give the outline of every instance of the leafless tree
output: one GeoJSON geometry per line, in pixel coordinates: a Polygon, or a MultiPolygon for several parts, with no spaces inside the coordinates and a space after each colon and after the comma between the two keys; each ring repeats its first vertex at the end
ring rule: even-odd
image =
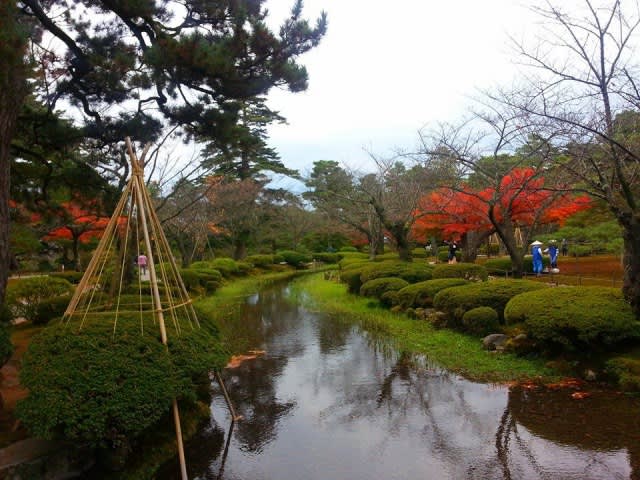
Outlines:
{"type": "Polygon", "coordinates": [[[640,147],[637,138],[640,128],[640,82],[636,48],[640,23],[640,2],[636,0],[583,0],[570,4],[576,8],[570,12],[564,2],[548,0],[532,8],[543,22],[542,30],[534,41],[513,39],[518,56],[525,68],[526,87],[518,91],[500,95],[499,100],[517,109],[542,132],[553,136],[567,155],[556,158],[556,166],[571,174],[588,193],[606,202],[623,229],[624,247],[624,295],[640,318],[640,147]]]}

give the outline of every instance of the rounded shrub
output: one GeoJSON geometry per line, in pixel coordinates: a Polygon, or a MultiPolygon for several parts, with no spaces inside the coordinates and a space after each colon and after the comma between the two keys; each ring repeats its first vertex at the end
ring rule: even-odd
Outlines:
{"type": "Polygon", "coordinates": [[[73,284],[78,284],[83,276],[83,272],[69,271],[62,272],[53,272],[49,274],[50,277],[57,278],[61,278],[66,280],[73,284]]]}
{"type": "Polygon", "coordinates": [[[56,318],[62,317],[70,301],[71,297],[67,295],[60,296],[57,296],[46,299],[38,303],[32,321],[35,325],[44,325],[56,318]]]}
{"type": "Polygon", "coordinates": [[[365,282],[376,278],[391,277],[396,277],[401,278],[410,283],[414,283],[431,279],[433,267],[425,263],[404,262],[395,260],[396,261],[388,261],[377,263],[370,263],[370,268],[366,269],[362,274],[362,281],[365,282]]]}
{"type": "Polygon", "coordinates": [[[474,335],[481,336],[485,336],[492,333],[496,333],[500,329],[500,325],[497,312],[492,307],[477,307],[465,312],[462,317],[462,323],[465,330],[474,335]]]}
{"type": "Polygon", "coordinates": [[[474,308],[484,306],[493,308],[498,314],[501,324],[503,320],[504,308],[510,299],[521,293],[550,288],[539,282],[523,280],[507,280],[499,279],[488,282],[476,282],[461,286],[448,288],[437,293],[434,298],[434,307],[446,313],[449,318],[457,323],[461,322],[464,313],[474,308]]]}
{"type": "Polygon", "coordinates": [[[340,271],[340,278],[341,282],[346,284],[350,293],[359,293],[361,287],[363,283],[361,279],[362,273],[366,271],[372,265],[368,262],[362,265],[344,270],[340,271]]]}
{"type": "Polygon", "coordinates": [[[250,255],[245,258],[245,261],[259,268],[267,268],[274,264],[274,256],[269,254],[256,254],[254,255],[250,255]]]}
{"type": "Polygon", "coordinates": [[[509,323],[523,323],[527,335],[536,341],[551,348],[573,349],[599,349],[640,338],[640,323],[635,318],[629,305],[625,302],[619,289],[608,287],[557,287],[550,291],[524,293],[511,299],[505,310],[505,320],[509,323]]]}
{"type": "Polygon", "coordinates": [[[61,278],[55,278],[48,276],[40,276],[36,277],[25,278],[10,283],[7,288],[7,298],[6,303],[10,310],[13,318],[23,317],[28,320],[33,321],[40,303],[45,300],[55,296],[65,295],[70,296],[73,290],[72,284],[61,278]]]}
{"type": "Polygon", "coordinates": [[[338,262],[339,267],[342,271],[349,268],[353,268],[354,265],[359,266],[370,263],[367,256],[363,258],[361,257],[354,257],[356,258],[349,257],[345,257],[338,262]]]}
{"type": "Polygon", "coordinates": [[[115,447],[136,437],[166,414],[173,398],[192,399],[197,395],[194,390],[195,380],[212,369],[221,367],[226,357],[222,352],[215,332],[204,328],[186,331],[178,338],[170,338],[169,349],[162,345],[155,330],[141,334],[138,322],[119,322],[115,334],[111,322],[92,322],[79,331],[72,326],[58,324],[47,327],[33,339],[24,356],[20,382],[29,389],[29,396],[18,403],[17,415],[33,434],[46,438],[62,438],[101,447],[115,447]]]}
{"type": "Polygon", "coordinates": [[[329,264],[335,264],[339,262],[343,257],[343,255],[339,253],[321,252],[317,252],[312,254],[313,260],[324,263],[329,264]]]}
{"type": "Polygon", "coordinates": [[[498,258],[494,258],[486,260],[483,264],[489,275],[504,275],[512,271],[512,260],[508,257],[502,257],[498,258]]]}
{"type": "Polygon", "coordinates": [[[359,253],[356,247],[350,246],[344,246],[339,249],[339,252],[345,253],[359,253]]]}
{"type": "Polygon", "coordinates": [[[436,279],[439,278],[460,278],[471,281],[486,281],[488,277],[487,270],[481,265],[470,263],[458,263],[454,264],[444,264],[438,265],[433,269],[432,278],[436,279]]]}
{"type": "MultiPolygon", "coordinates": [[[[513,271],[512,261],[510,257],[502,257],[500,258],[488,259],[483,265],[491,275],[504,275],[513,271]]],[[[533,263],[531,254],[524,257],[524,273],[533,273],[533,263]]],[[[550,261],[548,255],[543,255],[543,267],[550,268],[550,261]]]]}
{"type": "Polygon", "coordinates": [[[458,278],[443,278],[437,279],[429,280],[412,284],[398,291],[397,296],[397,303],[403,308],[430,307],[433,303],[433,297],[441,290],[455,286],[466,285],[468,281],[458,278]]]}
{"type": "Polygon", "coordinates": [[[387,278],[378,278],[367,281],[360,287],[360,295],[367,297],[381,298],[384,293],[390,291],[397,291],[409,285],[409,283],[403,279],[392,277],[387,278]]]}
{"type": "Polygon", "coordinates": [[[618,387],[625,391],[632,391],[636,392],[640,391],[640,360],[635,358],[621,357],[614,357],[606,362],[605,371],[612,381],[616,383],[618,387]]]}
{"type": "MultiPolygon", "coordinates": [[[[238,273],[239,269],[236,261],[230,258],[217,258],[210,262],[210,268],[219,271],[223,277],[228,278],[238,273]]],[[[192,264],[192,268],[195,268],[192,264]]]]}
{"type": "Polygon", "coordinates": [[[304,267],[304,264],[312,261],[312,257],[308,254],[290,250],[278,252],[283,258],[286,263],[291,266],[295,268],[300,268],[304,267]]]}

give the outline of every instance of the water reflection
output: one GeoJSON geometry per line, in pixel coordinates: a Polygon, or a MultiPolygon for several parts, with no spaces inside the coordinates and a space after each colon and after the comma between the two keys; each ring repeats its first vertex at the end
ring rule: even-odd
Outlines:
{"type": "Polygon", "coordinates": [[[368,332],[341,320],[314,313],[285,301],[286,290],[276,289],[260,294],[245,305],[241,316],[225,327],[236,333],[236,342],[267,353],[224,372],[227,387],[238,411],[245,419],[237,423],[231,437],[224,433],[231,421],[220,394],[211,407],[215,417],[197,440],[187,445],[187,463],[192,478],[237,480],[270,479],[403,479],[426,478],[451,479],[557,479],[637,478],[638,467],[638,401],[623,396],[599,393],[580,401],[572,400],[569,392],[532,391],[468,382],[429,363],[426,358],[395,350],[377,334],[368,332]]]}

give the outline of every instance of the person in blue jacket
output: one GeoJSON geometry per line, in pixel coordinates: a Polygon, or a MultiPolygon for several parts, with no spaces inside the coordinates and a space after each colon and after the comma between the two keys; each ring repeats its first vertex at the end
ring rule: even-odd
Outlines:
{"type": "Polygon", "coordinates": [[[555,240],[551,240],[549,243],[549,247],[544,251],[548,252],[550,261],[550,267],[553,269],[557,269],[558,249],[557,245],[555,240]]]}
{"type": "Polygon", "coordinates": [[[533,270],[537,277],[542,273],[543,268],[542,251],[541,249],[542,243],[538,241],[534,241],[531,245],[531,251],[533,259],[533,270]]]}

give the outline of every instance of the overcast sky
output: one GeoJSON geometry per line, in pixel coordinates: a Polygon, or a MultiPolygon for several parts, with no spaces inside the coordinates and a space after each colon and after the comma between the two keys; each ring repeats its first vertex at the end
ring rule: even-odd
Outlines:
{"type": "MultiPolygon", "coordinates": [[[[437,121],[454,121],[462,116],[479,88],[500,84],[510,84],[515,75],[514,56],[507,43],[507,34],[520,36],[533,20],[531,13],[516,0],[397,0],[393,2],[378,0],[305,0],[305,17],[314,19],[323,8],[328,14],[329,25],[327,35],[318,47],[300,58],[309,71],[309,88],[305,93],[292,94],[276,89],[269,96],[271,106],[288,119],[288,125],[271,127],[271,144],[277,148],[285,165],[308,174],[315,160],[336,160],[356,169],[370,169],[366,149],[384,157],[397,147],[408,149],[416,145],[418,129],[437,121]]],[[[267,4],[273,19],[281,18],[289,11],[293,0],[272,0],[267,4]]]]}

